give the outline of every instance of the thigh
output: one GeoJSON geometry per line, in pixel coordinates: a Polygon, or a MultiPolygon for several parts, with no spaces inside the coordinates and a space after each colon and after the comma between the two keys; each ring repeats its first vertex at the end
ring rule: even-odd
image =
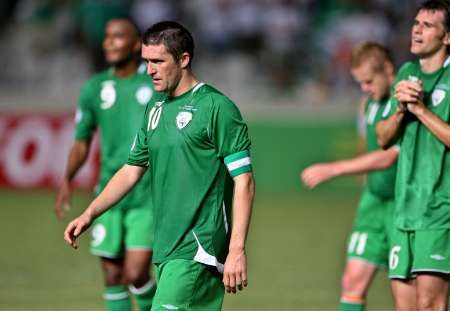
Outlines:
{"type": "Polygon", "coordinates": [[[92,254],[107,258],[119,258],[123,257],[123,240],[124,232],[122,223],[123,219],[123,214],[121,209],[117,207],[114,207],[102,215],[94,221],[91,232],[92,237],[90,249],[92,254]]]}
{"type": "Polygon", "coordinates": [[[105,286],[113,286],[118,285],[123,283],[123,273],[124,263],[123,259],[119,258],[110,258],[100,257],[101,265],[103,272],[104,272],[105,286]]]}
{"type": "Polygon", "coordinates": [[[362,260],[354,259],[349,259],[346,264],[342,281],[342,291],[344,294],[349,293],[359,296],[364,296],[377,270],[377,266],[362,260]]]}
{"type": "Polygon", "coordinates": [[[395,306],[395,310],[400,311],[416,311],[416,279],[409,279],[405,280],[399,279],[391,279],[391,288],[394,299],[395,306]]]}
{"type": "Polygon", "coordinates": [[[142,285],[141,283],[147,282],[150,277],[150,273],[152,265],[151,261],[152,259],[152,252],[148,250],[128,250],[125,252],[124,269],[126,278],[128,283],[139,283],[136,285],[142,285]]]}
{"type": "Polygon", "coordinates": [[[151,207],[149,198],[144,198],[144,199],[135,201],[136,203],[131,206],[127,206],[124,222],[125,232],[125,247],[127,251],[132,250],[144,250],[148,251],[152,249],[154,232],[153,223],[153,212],[151,207]]]}
{"type": "Polygon", "coordinates": [[[449,288],[449,276],[440,274],[425,274],[419,273],[416,278],[417,288],[417,297],[418,301],[431,301],[436,304],[435,307],[439,306],[442,307],[442,310],[447,309],[442,306],[446,306],[448,302],[449,288]]]}
{"type": "Polygon", "coordinates": [[[224,287],[221,280],[221,275],[214,271],[216,267],[209,267],[191,260],[176,259],[170,260],[162,264],[157,265],[157,289],[153,303],[152,310],[166,310],[168,309],[210,311],[221,310],[224,293],[224,287]]]}

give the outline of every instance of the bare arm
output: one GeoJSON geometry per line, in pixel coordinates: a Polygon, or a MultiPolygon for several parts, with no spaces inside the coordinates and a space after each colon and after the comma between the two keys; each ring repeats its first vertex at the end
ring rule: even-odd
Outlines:
{"type": "Polygon", "coordinates": [[[445,145],[450,148],[450,125],[445,122],[432,112],[424,106],[423,102],[420,101],[409,105],[408,108],[412,113],[416,115],[419,120],[427,127],[429,131],[445,145]]]}
{"type": "Polygon", "coordinates": [[[85,163],[88,156],[91,144],[91,140],[76,140],[73,145],[70,151],[66,168],[64,176],[57,194],[56,202],[54,207],[55,213],[58,219],[62,220],[64,215],[64,211],[70,207],[71,195],[71,183],[74,178],[79,170],[83,165],[85,163]]]}
{"type": "Polygon", "coordinates": [[[94,219],[102,214],[116,203],[132,189],[146,171],[145,167],[134,166],[126,164],[118,171],[116,173],[110,180],[103,191],[95,198],[84,212],[67,226],[64,234],[64,238],[68,244],[75,248],[77,248],[76,238],[87,229],[94,219]]]}
{"type": "Polygon", "coordinates": [[[378,150],[350,159],[327,163],[320,163],[308,167],[302,172],[301,177],[306,186],[313,188],[319,184],[338,176],[371,172],[372,171],[385,169],[394,164],[398,156],[398,151],[396,147],[392,147],[387,150],[378,150]]]}
{"type": "Polygon", "coordinates": [[[224,267],[223,282],[227,291],[235,293],[237,288],[240,290],[247,285],[247,272],[245,246],[252,210],[252,206],[255,190],[254,178],[252,173],[245,173],[234,177],[233,218],[231,236],[229,247],[229,250],[224,267]]]}
{"type": "Polygon", "coordinates": [[[394,114],[387,119],[378,123],[376,130],[377,134],[377,143],[384,149],[386,149],[393,145],[399,136],[402,128],[402,123],[408,106],[417,101],[420,100],[423,95],[423,89],[420,81],[402,80],[396,86],[394,95],[399,103],[398,107],[394,114]]]}
{"type": "Polygon", "coordinates": [[[384,150],[392,146],[398,138],[400,134],[402,123],[405,113],[405,109],[398,108],[393,115],[391,115],[388,119],[380,121],[376,126],[377,142],[384,150]]]}

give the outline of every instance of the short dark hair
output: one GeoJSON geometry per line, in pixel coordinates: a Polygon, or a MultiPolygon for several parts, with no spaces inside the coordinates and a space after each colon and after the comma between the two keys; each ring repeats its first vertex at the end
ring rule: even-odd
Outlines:
{"type": "Polygon", "coordinates": [[[441,11],[444,13],[445,19],[444,23],[445,31],[448,32],[450,31],[450,2],[446,0],[429,0],[424,2],[417,8],[416,15],[422,10],[433,11],[441,11]]]}
{"type": "Polygon", "coordinates": [[[387,61],[393,64],[393,60],[389,51],[386,47],[379,43],[375,42],[367,41],[368,42],[363,42],[357,45],[352,49],[351,54],[350,65],[352,69],[361,66],[362,64],[370,61],[373,70],[378,72],[383,70],[384,66],[387,61]]]}
{"type": "Polygon", "coordinates": [[[163,44],[176,61],[180,60],[183,53],[187,52],[190,56],[190,65],[194,56],[194,41],[192,35],[185,27],[178,23],[173,21],[163,21],[155,24],[145,31],[142,39],[143,45],[156,45],[163,44]]]}
{"type": "Polygon", "coordinates": [[[118,16],[110,18],[107,22],[108,23],[112,21],[124,21],[128,23],[132,26],[133,30],[138,38],[141,38],[141,32],[136,22],[131,16],[127,15],[118,15],[118,16]]]}

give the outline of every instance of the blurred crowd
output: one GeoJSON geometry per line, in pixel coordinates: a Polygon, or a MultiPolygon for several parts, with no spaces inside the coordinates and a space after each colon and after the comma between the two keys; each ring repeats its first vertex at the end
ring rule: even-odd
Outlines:
{"type": "Polygon", "coordinates": [[[284,101],[308,105],[332,101],[340,94],[348,94],[350,90],[357,91],[348,72],[349,51],[355,43],[365,40],[374,40],[387,45],[393,52],[397,64],[408,59],[409,31],[418,0],[393,1],[385,0],[41,0],[1,0],[0,5],[0,33],[2,44],[0,51],[0,92],[34,96],[46,94],[43,100],[58,101],[61,105],[74,103],[60,103],[66,98],[71,102],[78,92],[80,84],[94,72],[105,68],[101,47],[104,26],[110,17],[131,16],[143,31],[154,22],[165,20],[176,20],[184,24],[193,32],[197,45],[194,63],[203,80],[217,85],[233,98],[276,104],[284,101]]]}

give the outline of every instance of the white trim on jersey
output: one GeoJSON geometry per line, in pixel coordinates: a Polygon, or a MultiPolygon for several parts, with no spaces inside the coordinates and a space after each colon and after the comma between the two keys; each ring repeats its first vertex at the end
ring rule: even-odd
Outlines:
{"type": "Polygon", "coordinates": [[[207,253],[206,251],[201,245],[194,231],[192,231],[193,234],[196,241],[198,245],[198,249],[196,254],[193,260],[206,265],[215,266],[220,273],[223,273],[224,269],[224,265],[218,261],[216,257],[212,255],[207,253]]]}
{"type": "Polygon", "coordinates": [[[103,296],[105,300],[112,300],[114,301],[119,300],[123,300],[128,298],[129,296],[128,292],[120,292],[118,293],[105,293],[103,296]]]}

